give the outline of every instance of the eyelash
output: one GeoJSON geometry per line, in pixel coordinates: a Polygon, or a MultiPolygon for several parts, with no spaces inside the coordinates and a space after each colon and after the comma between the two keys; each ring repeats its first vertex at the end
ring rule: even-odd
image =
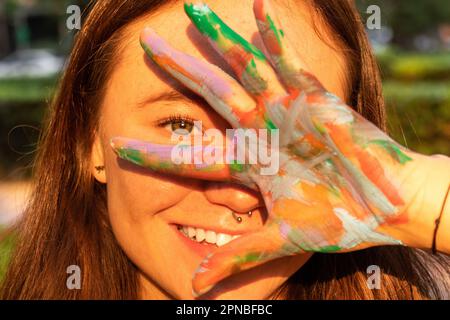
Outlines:
{"type": "Polygon", "coordinates": [[[178,115],[172,115],[166,118],[157,121],[157,125],[160,127],[164,127],[170,124],[183,121],[190,124],[190,125],[194,125],[194,123],[195,119],[185,115],[181,115],[177,114],[178,115]]]}

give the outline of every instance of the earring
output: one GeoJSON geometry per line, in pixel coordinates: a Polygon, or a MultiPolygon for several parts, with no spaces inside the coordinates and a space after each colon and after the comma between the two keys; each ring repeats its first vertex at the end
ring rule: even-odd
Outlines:
{"type": "MultiPolygon", "coordinates": [[[[239,223],[243,222],[242,221],[242,218],[238,216],[237,216],[235,211],[232,211],[232,215],[235,220],[239,223]]],[[[250,217],[251,217],[253,213],[252,210],[250,211],[246,214],[250,217]]]]}
{"type": "Polygon", "coordinates": [[[99,173],[105,170],[105,166],[95,166],[95,168],[97,171],[99,173]]]}

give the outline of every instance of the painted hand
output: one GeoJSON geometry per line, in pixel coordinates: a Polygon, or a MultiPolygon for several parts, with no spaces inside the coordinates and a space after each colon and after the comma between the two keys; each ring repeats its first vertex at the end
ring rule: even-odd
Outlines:
{"type": "Polygon", "coordinates": [[[261,165],[216,164],[207,166],[173,163],[171,153],[172,147],[124,138],[112,138],[112,145],[119,157],[156,171],[210,180],[235,181],[258,189],[262,194],[269,213],[268,220],[260,231],[243,236],[217,249],[215,253],[204,260],[194,276],[193,287],[197,294],[203,294],[219,281],[232,274],[280,257],[308,252],[345,252],[377,245],[397,245],[403,242],[383,230],[383,226],[392,226],[407,222],[411,195],[418,191],[418,186],[410,183],[415,167],[414,162],[417,155],[398,145],[380,130],[355,112],[337,97],[327,91],[313,75],[307,72],[286,38],[268,1],[256,0],[254,6],[258,27],[268,53],[268,57],[233,31],[204,4],[186,4],[184,9],[196,27],[217,50],[234,70],[239,82],[217,67],[174,49],[150,29],[143,30],[140,42],[150,58],[165,71],[202,97],[235,128],[279,130],[279,169],[275,175],[260,175],[261,165]]]}

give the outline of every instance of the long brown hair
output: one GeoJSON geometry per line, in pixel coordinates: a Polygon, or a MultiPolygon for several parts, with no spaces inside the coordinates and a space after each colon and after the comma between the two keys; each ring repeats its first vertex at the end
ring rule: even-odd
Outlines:
{"type": "MultiPolygon", "coordinates": [[[[105,187],[94,180],[91,172],[90,155],[98,123],[99,109],[106,83],[113,66],[111,62],[120,40],[120,31],[132,21],[168,2],[163,0],[118,0],[92,2],[82,30],[78,34],[67,67],[48,115],[40,141],[34,169],[35,184],[33,195],[22,220],[16,225],[17,243],[0,294],[1,299],[138,299],[140,292],[137,270],[118,245],[112,232],[107,216],[105,187]],[[68,290],[66,286],[67,275],[66,270],[69,265],[79,265],[82,271],[82,290],[68,290]]],[[[431,274],[431,266],[444,266],[443,262],[432,261],[424,254],[419,255],[417,250],[400,247],[380,247],[347,254],[316,254],[280,288],[278,295],[288,299],[372,299],[377,298],[388,299],[437,298],[441,296],[431,274]],[[369,290],[366,283],[367,277],[366,270],[369,265],[378,265],[383,273],[381,290],[369,290]]],[[[325,21],[334,34],[338,35],[348,57],[351,92],[349,102],[358,112],[385,130],[385,114],[379,73],[362,24],[354,5],[349,0],[310,0],[312,7],[325,21]]]]}

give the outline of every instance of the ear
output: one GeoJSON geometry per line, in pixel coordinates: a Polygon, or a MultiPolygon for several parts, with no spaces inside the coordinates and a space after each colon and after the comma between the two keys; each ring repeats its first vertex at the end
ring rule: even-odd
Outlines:
{"type": "Polygon", "coordinates": [[[99,135],[97,134],[94,141],[92,148],[91,157],[91,171],[96,180],[101,183],[106,183],[106,171],[104,153],[104,149],[103,149],[99,135]]]}

